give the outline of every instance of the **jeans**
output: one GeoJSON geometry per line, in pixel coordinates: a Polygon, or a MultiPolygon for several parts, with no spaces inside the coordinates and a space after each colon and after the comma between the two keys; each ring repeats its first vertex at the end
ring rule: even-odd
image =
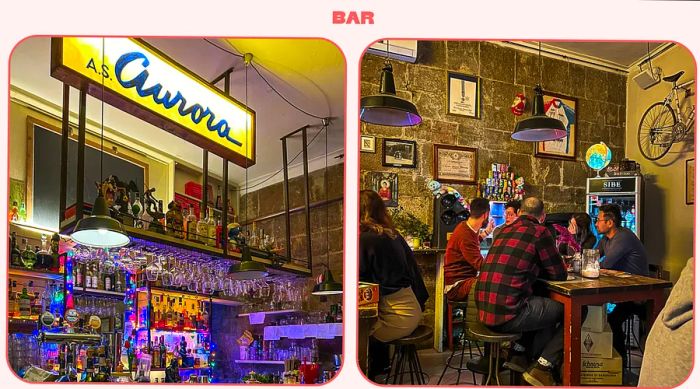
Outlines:
{"type": "Polygon", "coordinates": [[[505,323],[492,327],[495,331],[509,333],[523,332],[523,337],[517,342],[525,346],[531,359],[541,357],[556,366],[560,366],[563,356],[563,320],[564,308],[562,304],[545,297],[532,296],[524,304],[517,316],[505,323]]]}
{"type": "MultiPolygon", "coordinates": [[[[627,354],[625,345],[626,335],[623,326],[624,322],[633,315],[639,315],[640,319],[644,319],[646,315],[646,308],[644,304],[635,302],[624,302],[622,303],[617,303],[615,309],[607,316],[608,322],[611,328],[613,337],[613,347],[618,352],[622,359],[623,363],[623,367],[625,367],[627,363],[627,354]]],[[[643,336],[643,328],[640,328],[640,338],[643,336]]],[[[644,326],[640,324],[640,327],[644,326]]]]}

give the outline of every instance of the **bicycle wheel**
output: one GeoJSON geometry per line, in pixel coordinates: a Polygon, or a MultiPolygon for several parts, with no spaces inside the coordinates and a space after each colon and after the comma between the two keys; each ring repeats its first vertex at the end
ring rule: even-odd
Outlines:
{"type": "Polygon", "coordinates": [[[663,157],[669,151],[673,141],[673,128],[677,121],[675,114],[670,107],[662,102],[658,102],[651,105],[642,116],[639,124],[638,133],[638,146],[643,156],[649,160],[657,160],[663,157]]]}

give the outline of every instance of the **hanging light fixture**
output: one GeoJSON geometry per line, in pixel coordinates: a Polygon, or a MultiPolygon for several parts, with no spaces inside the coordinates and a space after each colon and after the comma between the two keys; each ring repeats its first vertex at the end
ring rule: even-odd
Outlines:
{"type": "Polygon", "coordinates": [[[420,124],[422,119],[417,110],[416,106],[411,102],[396,96],[396,91],[393,74],[393,69],[391,64],[388,59],[389,47],[389,42],[387,39],[387,55],[384,66],[381,73],[379,94],[370,96],[362,97],[360,107],[361,107],[360,116],[361,121],[372,124],[401,127],[404,126],[414,126],[420,124]]]}
{"type": "MultiPolygon", "coordinates": [[[[84,246],[104,248],[121,247],[127,245],[130,241],[120,222],[110,216],[110,212],[106,200],[103,195],[102,190],[99,190],[98,196],[94,202],[91,215],[78,221],[71,235],[71,239],[84,246]]],[[[104,138],[104,78],[102,78],[101,119],[100,162],[100,179],[103,180],[103,158],[104,152],[103,148],[104,138]]],[[[104,51],[105,41],[103,37],[102,58],[102,63],[104,63],[104,51]]]]}
{"type": "Polygon", "coordinates": [[[329,233],[329,225],[328,186],[328,127],[329,123],[327,118],[323,120],[325,132],[325,159],[324,180],[324,184],[326,199],[326,247],[327,245],[326,255],[327,259],[326,268],[319,282],[314,287],[312,293],[314,295],[328,295],[343,294],[343,289],[342,284],[335,281],[330,270],[330,256],[329,233]]]}
{"type": "Polygon", "coordinates": [[[545,115],[543,91],[540,84],[542,80],[541,51],[541,41],[539,44],[538,57],[540,76],[540,81],[534,89],[535,93],[532,116],[522,120],[517,123],[511,137],[516,140],[530,142],[536,142],[556,140],[567,136],[567,130],[562,121],[552,117],[545,115]]]}
{"type": "MultiPolygon", "coordinates": [[[[256,262],[253,260],[248,243],[246,240],[242,250],[242,255],[240,264],[232,265],[229,269],[229,274],[230,278],[240,280],[251,280],[264,278],[270,274],[262,263],[256,262]]],[[[248,68],[253,57],[251,53],[244,54],[245,70],[245,105],[248,106],[248,68]]],[[[247,203],[248,189],[248,159],[246,156],[245,177],[245,194],[247,203]]],[[[245,210],[245,221],[247,226],[247,204],[245,210]]],[[[248,117],[246,114],[246,131],[248,131],[248,117]]],[[[248,143],[246,143],[246,148],[248,147],[248,143]]]]}

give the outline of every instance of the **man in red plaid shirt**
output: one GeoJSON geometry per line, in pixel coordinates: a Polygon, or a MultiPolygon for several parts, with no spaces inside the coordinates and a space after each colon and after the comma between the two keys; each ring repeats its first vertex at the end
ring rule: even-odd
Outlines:
{"type": "Polygon", "coordinates": [[[524,333],[519,343],[528,348],[530,356],[539,360],[523,373],[524,380],[535,386],[547,386],[556,384],[552,371],[561,364],[563,353],[563,305],[550,299],[533,295],[533,286],[538,278],[557,280],[566,280],[567,272],[564,262],[559,254],[553,237],[546,227],[542,224],[545,218],[544,205],[540,199],[531,196],[523,201],[518,219],[510,225],[506,226],[495,239],[487,256],[484,260],[476,287],[475,297],[480,321],[495,331],[507,333],[524,333]]]}

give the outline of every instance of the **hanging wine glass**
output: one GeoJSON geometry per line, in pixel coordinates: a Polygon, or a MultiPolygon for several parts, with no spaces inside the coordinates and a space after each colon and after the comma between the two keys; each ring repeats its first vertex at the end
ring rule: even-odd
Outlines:
{"type": "Polygon", "coordinates": [[[160,270],[160,269],[152,254],[148,254],[146,257],[147,259],[147,263],[149,263],[146,267],[145,272],[146,270],[146,277],[148,281],[156,281],[158,277],[160,270]]]}

